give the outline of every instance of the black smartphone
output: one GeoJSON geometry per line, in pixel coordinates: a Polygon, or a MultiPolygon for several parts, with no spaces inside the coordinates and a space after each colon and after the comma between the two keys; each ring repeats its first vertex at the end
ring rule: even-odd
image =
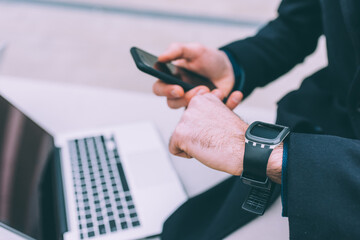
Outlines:
{"type": "Polygon", "coordinates": [[[130,51],[133,58],[138,69],[157,78],[158,78],[166,83],[179,85],[186,91],[200,85],[205,85],[211,90],[215,89],[216,87],[210,80],[196,73],[192,72],[188,70],[174,65],[170,63],[165,63],[159,62],[157,57],[138,48],[132,47],[130,51]]]}

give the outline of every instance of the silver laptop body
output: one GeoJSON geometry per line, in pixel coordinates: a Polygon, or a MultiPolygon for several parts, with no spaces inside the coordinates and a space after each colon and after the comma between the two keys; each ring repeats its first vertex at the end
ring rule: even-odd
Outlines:
{"type": "Polygon", "coordinates": [[[138,239],[160,234],[165,220],[187,197],[180,181],[172,165],[166,148],[158,132],[152,123],[144,122],[66,134],[53,137],[0,95],[0,222],[36,239],[44,239],[44,217],[50,209],[54,208],[54,217],[48,217],[48,222],[57,221],[57,239],[73,240],[82,239],[106,240],[115,239],[138,239]],[[47,210],[41,212],[43,204],[49,202],[47,210]],[[54,194],[42,194],[48,191],[42,189],[50,189],[54,194]],[[43,198],[48,195],[54,195],[51,200],[43,198]],[[47,167],[55,171],[46,171],[47,167]]]}
{"type": "Polygon", "coordinates": [[[57,138],[55,143],[61,150],[61,164],[67,216],[68,231],[64,233],[64,240],[83,239],[136,239],[156,235],[161,233],[163,222],[187,197],[171,163],[166,149],[155,127],[151,123],[145,122],[116,127],[63,135],[57,138]]]}

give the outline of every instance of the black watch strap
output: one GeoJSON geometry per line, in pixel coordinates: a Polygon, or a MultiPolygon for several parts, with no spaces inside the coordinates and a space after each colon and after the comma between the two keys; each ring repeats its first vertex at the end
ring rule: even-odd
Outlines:
{"type": "Polygon", "coordinates": [[[245,145],[245,150],[246,154],[244,155],[243,172],[241,178],[244,184],[250,185],[251,187],[250,191],[247,197],[242,206],[243,209],[258,215],[263,215],[270,199],[274,188],[274,183],[268,178],[266,173],[268,160],[270,156],[273,149],[271,146],[250,141],[246,140],[245,145]]]}
{"type": "Polygon", "coordinates": [[[257,143],[247,140],[245,140],[245,153],[244,157],[243,166],[242,181],[246,184],[257,187],[271,189],[267,186],[268,178],[266,172],[267,168],[268,160],[270,156],[273,149],[271,146],[263,144],[257,143]]]}

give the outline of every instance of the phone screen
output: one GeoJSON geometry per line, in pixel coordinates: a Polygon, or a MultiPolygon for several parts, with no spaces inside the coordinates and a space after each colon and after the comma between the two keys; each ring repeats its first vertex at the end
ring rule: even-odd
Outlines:
{"type": "Polygon", "coordinates": [[[147,65],[147,66],[157,70],[158,71],[171,75],[179,80],[194,86],[203,85],[207,86],[210,90],[212,90],[216,88],[216,87],[211,81],[204,77],[200,75],[180,67],[178,67],[170,63],[163,63],[158,61],[156,57],[150,54],[145,52],[138,49],[138,53],[143,63],[147,65]]]}

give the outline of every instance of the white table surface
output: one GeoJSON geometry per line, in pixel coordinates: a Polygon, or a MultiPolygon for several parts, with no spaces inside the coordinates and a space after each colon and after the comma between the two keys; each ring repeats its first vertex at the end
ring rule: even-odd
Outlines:
{"type": "Polygon", "coordinates": [[[0,223],[0,240],[34,240],[34,239],[24,235],[16,230],[12,228],[9,227],[2,223],[0,223]]]}
{"type": "MultiPolygon", "coordinates": [[[[6,98],[44,128],[55,136],[61,134],[75,130],[84,130],[98,127],[111,126],[138,121],[152,121],[157,127],[166,144],[180,118],[183,110],[172,110],[167,107],[165,99],[150,94],[120,90],[88,87],[70,84],[49,83],[45,81],[38,81],[4,76],[0,76],[0,94],[6,98]]],[[[279,199],[264,215],[230,235],[227,239],[289,239],[287,218],[281,218],[281,204],[279,199]]],[[[207,168],[194,159],[187,159],[171,156],[172,161],[189,195],[193,196],[203,191],[229,176],[229,175],[207,168]]],[[[248,122],[258,120],[273,122],[275,118],[275,111],[250,107],[243,104],[234,111],[248,122]]]]}

